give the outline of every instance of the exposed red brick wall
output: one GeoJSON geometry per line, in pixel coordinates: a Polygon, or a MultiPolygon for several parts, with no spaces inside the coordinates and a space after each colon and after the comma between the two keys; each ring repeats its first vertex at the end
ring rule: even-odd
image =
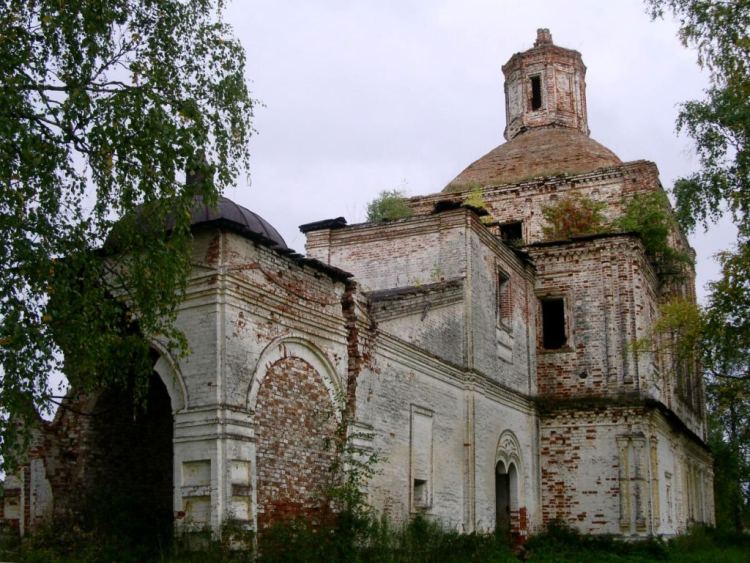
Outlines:
{"type": "Polygon", "coordinates": [[[313,367],[300,358],[288,357],[278,361],[270,367],[258,392],[256,410],[258,528],[262,530],[275,522],[303,516],[314,523],[326,506],[322,494],[333,458],[333,445],[325,442],[333,437],[336,427],[333,405],[321,377],[313,367]]]}
{"type": "Polygon", "coordinates": [[[528,524],[528,512],[526,507],[521,507],[517,510],[511,510],[510,514],[511,520],[511,538],[514,545],[519,545],[524,543],[529,535],[528,524]]]}
{"type": "Polygon", "coordinates": [[[562,520],[588,533],[601,533],[609,525],[613,507],[619,506],[619,487],[617,451],[613,448],[610,452],[601,450],[601,438],[613,445],[617,427],[626,428],[643,417],[644,409],[624,407],[563,410],[544,414],[540,437],[542,518],[545,525],[554,520],[562,520]],[[592,458],[598,458],[596,469],[592,469],[592,458]]]}

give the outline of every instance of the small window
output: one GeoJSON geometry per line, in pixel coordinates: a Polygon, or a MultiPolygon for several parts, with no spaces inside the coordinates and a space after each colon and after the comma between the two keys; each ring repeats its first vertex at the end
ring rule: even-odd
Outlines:
{"type": "Polygon", "coordinates": [[[497,304],[498,320],[500,324],[507,326],[511,325],[512,315],[512,303],[510,287],[510,279],[508,275],[503,272],[499,272],[497,279],[497,304]]]}
{"type": "Polygon", "coordinates": [[[531,88],[532,90],[531,107],[532,110],[539,110],[542,106],[542,98],[541,81],[541,77],[537,75],[531,77],[531,88]]]}
{"type": "Polygon", "coordinates": [[[425,508],[429,507],[429,498],[428,494],[427,481],[423,479],[413,479],[413,488],[414,508],[425,508]]]}
{"type": "Polygon", "coordinates": [[[543,342],[544,349],[558,349],[564,346],[567,342],[564,300],[563,298],[548,298],[541,301],[542,307],[542,326],[543,332],[542,336],[543,342]]]}
{"type": "Polygon", "coordinates": [[[412,512],[429,509],[432,503],[433,447],[433,415],[431,411],[412,404],[410,445],[411,453],[411,493],[412,497],[411,506],[412,512]]]}
{"type": "Polygon", "coordinates": [[[512,222],[503,224],[499,226],[500,236],[503,241],[508,243],[521,242],[523,238],[523,223],[520,221],[516,222],[512,222]]]}

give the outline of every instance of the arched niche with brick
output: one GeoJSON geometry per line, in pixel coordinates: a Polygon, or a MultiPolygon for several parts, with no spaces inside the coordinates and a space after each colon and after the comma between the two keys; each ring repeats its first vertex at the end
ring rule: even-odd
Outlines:
{"type": "Polygon", "coordinates": [[[314,524],[326,517],[328,507],[325,499],[326,487],[330,482],[330,473],[334,451],[333,437],[340,419],[337,397],[340,397],[338,378],[331,363],[322,351],[310,342],[296,338],[287,338],[276,343],[262,355],[251,385],[248,404],[255,426],[255,474],[257,529],[261,531],[276,522],[297,518],[302,518],[314,524]]]}

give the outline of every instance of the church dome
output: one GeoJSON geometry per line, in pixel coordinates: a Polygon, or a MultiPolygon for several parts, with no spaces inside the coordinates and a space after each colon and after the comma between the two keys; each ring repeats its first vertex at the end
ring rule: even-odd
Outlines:
{"type": "Polygon", "coordinates": [[[621,165],[621,160],[611,151],[579,130],[565,127],[542,127],[527,130],[519,134],[508,142],[500,145],[471,164],[449,183],[444,192],[458,191],[477,184],[483,186],[516,183],[537,177],[584,173],[600,168],[621,165]]]}
{"type": "Polygon", "coordinates": [[[259,215],[225,197],[220,197],[216,208],[211,207],[198,196],[191,212],[191,227],[206,226],[221,226],[250,237],[259,237],[268,241],[274,246],[283,249],[288,248],[284,240],[275,228],[259,215]]]}
{"type": "Polygon", "coordinates": [[[567,174],[579,174],[622,164],[621,160],[610,150],[589,137],[585,81],[586,69],[579,52],[554,45],[549,29],[538,29],[534,46],[526,51],[514,54],[503,67],[506,117],[504,136],[507,142],[497,147],[470,165],[448,184],[444,192],[459,191],[478,184],[482,186],[518,183],[534,178],[567,174]]]}

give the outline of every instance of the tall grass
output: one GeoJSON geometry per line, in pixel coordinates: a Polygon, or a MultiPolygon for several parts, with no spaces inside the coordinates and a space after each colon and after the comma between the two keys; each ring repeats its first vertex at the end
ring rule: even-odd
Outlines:
{"type": "Polygon", "coordinates": [[[493,534],[463,534],[453,530],[446,530],[437,524],[419,516],[405,525],[397,526],[384,518],[364,517],[350,518],[345,515],[337,520],[335,527],[324,529],[314,529],[300,522],[279,525],[262,533],[259,539],[260,552],[257,557],[260,563],[303,562],[328,562],[383,563],[397,562],[424,563],[437,561],[450,562],[518,561],[513,556],[506,540],[493,534]]]}
{"type": "Polygon", "coordinates": [[[75,531],[50,528],[19,544],[9,536],[0,536],[0,559],[23,562],[126,562],[199,563],[240,562],[270,563],[323,562],[381,563],[402,562],[413,563],[510,562],[527,561],[531,563],[564,562],[619,562],[640,563],[664,561],[694,563],[750,563],[750,535],[724,532],[709,528],[695,527],[690,533],[666,542],[660,539],[626,541],[610,536],[593,536],[581,534],[565,525],[552,522],[545,532],[531,537],[522,550],[512,551],[506,538],[489,533],[464,534],[441,526],[423,517],[418,517],[402,525],[366,514],[350,515],[340,514],[329,526],[314,526],[302,519],[280,523],[264,531],[256,538],[252,533],[228,527],[220,540],[210,541],[208,536],[201,536],[202,542],[189,542],[187,537],[179,538],[174,545],[164,549],[145,548],[122,538],[80,535],[75,539],[75,531]]]}

